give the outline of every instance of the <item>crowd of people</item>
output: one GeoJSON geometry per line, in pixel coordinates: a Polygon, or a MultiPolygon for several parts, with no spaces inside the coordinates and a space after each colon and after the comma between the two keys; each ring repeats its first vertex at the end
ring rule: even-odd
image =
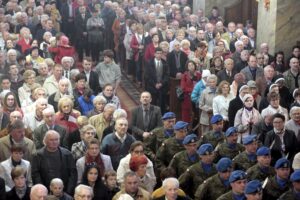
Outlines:
{"type": "Polygon", "coordinates": [[[202,8],[193,13],[191,4],[186,0],[148,1],[128,0],[120,1],[86,0],[21,0],[4,0],[0,8],[0,78],[1,82],[0,97],[0,200],[33,200],[44,199],[74,200],[90,199],[117,200],[121,199],[194,200],[298,200],[300,195],[300,79],[299,72],[300,46],[291,47],[292,55],[285,55],[281,50],[271,56],[267,43],[256,44],[256,31],[250,19],[245,23],[225,22],[216,6],[205,14],[202,8]],[[121,109],[127,100],[116,95],[124,75],[143,91],[140,95],[140,104],[131,110],[121,109]],[[181,112],[179,117],[170,108],[169,101],[180,101],[181,112]],[[180,82],[177,88],[172,88],[169,82],[173,79],[180,82]],[[177,99],[172,99],[171,90],[176,90],[177,99]]]}

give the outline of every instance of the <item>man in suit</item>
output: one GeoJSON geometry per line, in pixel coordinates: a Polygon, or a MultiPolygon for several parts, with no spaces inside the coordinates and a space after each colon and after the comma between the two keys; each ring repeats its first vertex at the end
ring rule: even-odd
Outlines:
{"type": "Polygon", "coordinates": [[[238,59],[234,59],[233,57],[234,61],[234,70],[238,72],[236,73],[238,73],[248,65],[249,53],[249,51],[247,50],[242,50],[238,59]]]}
{"type": "Polygon", "coordinates": [[[167,54],[167,63],[169,67],[170,77],[175,78],[181,78],[181,75],[184,73],[185,69],[185,65],[188,59],[186,54],[180,49],[181,47],[179,42],[178,41],[174,41],[174,50],[167,54]]]}
{"type": "Polygon", "coordinates": [[[224,69],[223,69],[217,73],[218,79],[219,84],[222,81],[226,81],[230,83],[230,85],[233,81],[234,79],[234,75],[237,73],[233,70],[234,64],[234,62],[232,58],[227,58],[224,62],[224,69]]]}
{"type": "Polygon", "coordinates": [[[102,91],[99,82],[99,78],[97,73],[92,70],[91,71],[92,66],[92,62],[91,58],[87,57],[86,56],[83,60],[83,69],[85,69],[81,72],[86,76],[87,82],[89,85],[89,86],[93,91],[94,95],[96,95],[98,94],[102,91]]]}
{"type": "Polygon", "coordinates": [[[245,76],[247,83],[249,80],[253,80],[256,81],[256,79],[263,76],[264,74],[263,70],[262,68],[258,68],[257,63],[257,59],[255,55],[250,55],[248,63],[248,66],[241,70],[241,74],[242,72],[245,76]]]}
{"type": "Polygon", "coordinates": [[[155,58],[151,59],[147,64],[145,68],[145,82],[146,84],[145,89],[150,92],[151,95],[154,101],[152,104],[157,105],[161,108],[161,112],[165,113],[166,107],[165,101],[166,97],[166,94],[168,90],[169,74],[167,64],[164,60],[161,59],[162,53],[162,49],[158,47],[158,48],[155,49],[155,58]]]}
{"type": "Polygon", "coordinates": [[[222,39],[226,40],[228,44],[235,39],[235,33],[234,35],[236,28],[236,24],[233,22],[229,22],[227,28],[227,32],[223,33],[221,36],[222,39]]]}
{"type": "Polygon", "coordinates": [[[72,29],[74,26],[74,11],[72,5],[72,0],[68,0],[63,3],[60,9],[60,11],[62,19],[62,26],[61,24],[62,32],[64,33],[69,37],[72,43],[74,42],[74,34],[72,30],[74,29],[72,29]]]}
{"type": "Polygon", "coordinates": [[[62,127],[54,123],[55,119],[55,111],[51,108],[47,108],[43,110],[43,117],[44,123],[39,126],[35,129],[33,133],[34,137],[34,140],[33,140],[35,144],[37,149],[39,149],[43,147],[44,145],[43,140],[45,135],[48,130],[53,130],[57,131],[60,135],[60,144],[65,147],[67,147],[67,135],[66,130],[62,127]]]}
{"type": "Polygon", "coordinates": [[[131,113],[131,126],[133,133],[134,137],[138,140],[144,141],[142,139],[150,135],[151,131],[156,128],[162,126],[161,116],[161,112],[159,107],[150,104],[152,100],[151,95],[150,93],[145,91],[141,93],[140,99],[141,105],[133,109],[131,113]]]}

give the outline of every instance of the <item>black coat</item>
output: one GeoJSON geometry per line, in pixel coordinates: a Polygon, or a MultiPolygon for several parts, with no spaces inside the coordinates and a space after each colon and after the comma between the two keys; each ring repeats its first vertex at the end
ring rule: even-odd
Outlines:
{"type": "MultiPolygon", "coordinates": [[[[90,74],[89,80],[88,84],[89,82],[89,86],[93,91],[94,95],[98,95],[102,90],[99,83],[99,78],[97,73],[93,71],[91,71],[90,74]]],[[[85,74],[84,70],[82,73],[85,74]]]]}
{"type": "Polygon", "coordinates": [[[219,84],[221,81],[226,81],[230,83],[231,84],[233,82],[235,74],[237,73],[234,71],[231,72],[231,76],[228,76],[226,70],[227,69],[223,69],[217,73],[218,81],[219,84]]]}
{"type": "Polygon", "coordinates": [[[188,59],[187,55],[182,51],[181,50],[180,57],[180,68],[178,69],[177,70],[176,66],[175,51],[173,50],[172,52],[168,53],[167,58],[167,63],[169,67],[170,77],[176,78],[174,77],[176,77],[176,73],[180,72],[183,73],[185,72],[185,65],[188,59]]]}
{"type": "MultiPolygon", "coordinates": [[[[31,188],[29,187],[27,187],[26,192],[23,198],[21,199],[17,196],[16,191],[14,186],[10,191],[6,193],[6,198],[9,200],[30,200],[30,194],[31,188]]],[[[2,198],[0,199],[2,200],[2,198]]]]}
{"type": "Polygon", "coordinates": [[[3,178],[0,177],[0,199],[2,200],[6,200],[5,183],[5,180],[4,182],[3,178]]]}
{"type": "Polygon", "coordinates": [[[1,124],[1,130],[2,130],[7,127],[7,126],[9,123],[9,118],[7,114],[5,113],[4,112],[2,117],[1,124]]]}

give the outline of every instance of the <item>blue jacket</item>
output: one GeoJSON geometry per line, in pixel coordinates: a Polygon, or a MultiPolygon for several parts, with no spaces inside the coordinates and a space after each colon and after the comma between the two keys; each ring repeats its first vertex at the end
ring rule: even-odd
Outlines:
{"type": "Polygon", "coordinates": [[[94,109],[93,100],[95,97],[93,94],[90,98],[89,102],[87,102],[85,101],[83,96],[78,97],[78,102],[80,109],[81,113],[86,116],[88,113],[90,111],[94,109]]]}
{"type": "Polygon", "coordinates": [[[191,98],[192,102],[196,103],[197,105],[199,104],[199,100],[201,95],[203,91],[206,87],[206,86],[203,81],[202,78],[195,86],[191,94],[191,98]]]}

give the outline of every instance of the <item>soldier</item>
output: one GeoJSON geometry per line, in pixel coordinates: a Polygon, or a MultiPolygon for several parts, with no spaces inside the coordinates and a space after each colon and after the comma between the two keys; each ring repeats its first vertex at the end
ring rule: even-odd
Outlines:
{"type": "Polygon", "coordinates": [[[225,193],[229,192],[230,190],[229,178],[232,171],[232,161],[228,158],[221,158],[218,162],[216,166],[218,173],[204,181],[197,189],[195,195],[195,200],[215,200],[220,196],[225,193]],[[215,189],[218,188],[217,190],[215,189]]]}
{"type": "Polygon", "coordinates": [[[216,161],[223,157],[228,157],[231,159],[232,159],[240,153],[244,151],[244,148],[242,144],[237,143],[238,135],[237,128],[233,127],[231,127],[226,130],[225,135],[226,139],[225,143],[223,143],[219,144],[216,148],[216,161]]]}
{"type": "Polygon", "coordinates": [[[248,182],[245,189],[245,193],[247,200],[262,200],[262,193],[263,195],[262,189],[262,185],[260,181],[258,180],[253,180],[249,182],[248,182]]]}
{"type": "Polygon", "coordinates": [[[244,192],[247,181],[245,172],[241,170],[236,170],[231,173],[229,180],[232,189],[231,190],[231,191],[224,194],[220,196],[217,200],[234,200],[239,199],[243,200],[245,199],[245,195],[244,192]]]}
{"type": "Polygon", "coordinates": [[[285,192],[289,190],[290,182],[289,183],[290,168],[291,166],[289,161],[285,158],[280,158],[280,159],[276,161],[275,166],[276,175],[270,178],[267,178],[264,182],[263,187],[263,191],[264,199],[267,200],[272,200],[277,199],[285,192]]]}
{"type": "Polygon", "coordinates": [[[183,173],[185,172],[188,167],[198,162],[199,161],[199,157],[197,153],[198,142],[197,135],[193,134],[189,134],[191,135],[188,135],[184,138],[183,143],[185,150],[182,151],[175,154],[170,163],[169,166],[170,167],[174,169],[176,173],[176,177],[178,177],[183,173]]]}
{"type": "Polygon", "coordinates": [[[273,167],[270,166],[271,160],[271,153],[269,148],[263,146],[258,149],[256,153],[257,157],[257,164],[256,164],[247,170],[247,176],[249,180],[258,180],[262,182],[268,177],[271,177],[275,175],[275,171],[273,167]]]}
{"type": "Polygon", "coordinates": [[[212,145],[210,144],[204,144],[199,147],[199,148],[197,152],[200,158],[200,162],[197,163],[189,167],[179,178],[180,185],[183,190],[192,198],[193,198],[196,191],[199,185],[203,183],[203,181],[217,173],[217,172],[216,168],[214,163],[213,165],[214,155],[214,150],[212,145]]]}
{"type": "Polygon", "coordinates": [[[236,156],[233,160],[234,171],[235,170],[241,170],[245,171],[251,167],[251,166],[255,165],[257,161],[256,156],[256,152],[258,144],[257,143],[256,135],[247,135],[243,140],[243,142],[245,149],[246,150],[236,156]]]}
{"type": "Polygon", "coordinates": [[[160,127],[153,130],[151,135],[150,135],[146,138],[144,138],[145,152],[145,153],[149,159],[150,158],[153,162],[155,161],[156,153],[156,152],[159,148],[165,139],[167,139],[174,136],[174,131],[173,127],[176,121],[176,115],[172,112],[168,112],[164,114],[162,118],[163,122],[163,127],[160,127]]]}
{"type": "Polygon", "coordinates": [[[156,158],[155,163],[156,161],[156,167],[158,170],[158,172],[167,167],[168,167],[171,158],[177,153],[185,149],[182,143],[187,133],[187,129],[188,123],[182,121],[178,121],[175,125],[174,128],[175,136],[165,140],[159,148],[156,154],[156,158]]]}
{"type": "Polygon", "coordinates": [[[223,143],[225,139],[224,134],[222,131],[223,129],[223,122],[224,124],[223,118],[221,115],[217,114],[218,115],[215,115],[211,118],[212,130],[208,132],[203,135],[202,134],[201,140],[201,144],[210,143],[215,148],[218,144],[223,143]]]}
{"type": "Polygon", "coordinates": [[[294,186],[286,192],[282,194],[278,200],[297,200],[299,199],[300,183],[300,170],[297,170],[291,174],[290,181],[292,182],[292,186],[294,186]]]}

